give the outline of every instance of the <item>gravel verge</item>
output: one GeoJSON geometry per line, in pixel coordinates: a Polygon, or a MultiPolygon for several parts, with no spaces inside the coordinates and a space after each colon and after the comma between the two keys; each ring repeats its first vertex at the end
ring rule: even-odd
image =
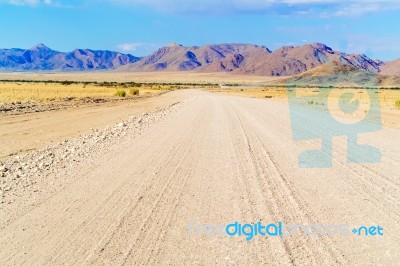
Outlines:
{"type": "Polygon", "coordinates": [[[140,115],[117,123],[100,130],[94,130],[90,133],[52,145],[40,150],[19,154],[0,163],[0,211],[3,205],[9,205],[21,200],[34,199],[41,189],[51,189],[57,186],[56,178],[61,173],[65,174],[73,171],[77,164],[82,163],[86,160],[103,154],[115,144],[128,139],[132,139],[140,135],[152,125],[161,121],[170,113],[174,112],[183,105],[187,103],[190,99],[184,101],[175,103],[151,113],[144,113],[140,115]]]}

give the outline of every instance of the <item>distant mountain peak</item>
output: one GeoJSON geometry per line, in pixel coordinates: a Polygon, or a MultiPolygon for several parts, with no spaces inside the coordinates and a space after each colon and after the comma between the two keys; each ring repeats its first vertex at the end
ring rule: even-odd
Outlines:
{"type": "Polygon", "coordinates": [[[39,44],[38,44],[32,47],[30,50],[53,50],[51,49],[42,43],[41,43],[39,44]]]}
{"type": "Polygon", "coordinates": [[[175,42],[170,42],[172,43],[167,44],[167,47],[182,47],[182,45],[175,42]]]}
{"type": "Polygon", "coordinates": [[[310,46],[311,46],[318,49],[326,51],[328,51],[332,50],[332,48],[322,43],[314,42],[316,43],[311,43],[310,46]]]}

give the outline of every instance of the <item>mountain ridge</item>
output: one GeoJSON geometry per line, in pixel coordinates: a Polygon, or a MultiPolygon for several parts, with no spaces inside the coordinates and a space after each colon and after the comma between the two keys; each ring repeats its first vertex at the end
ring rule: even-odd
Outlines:
{"type": "Polygon", "coordinates": [[[7,49],[0,49],[0,71],[72,71],[95,70],[104,70],[113,69],[120,66],[135,62],[141,58],[139,58],[129,54],[124,54],[117,52],[105,50],[77,49],[70,52],[60,52],[52,49],[41,43],[28,49],[15,48],[7,49]]]}
{"type": "Polygon", "coordinates": [[[299,46],[283,46],[273,51],[262,45],[235,43],[227,43],[198,46],[186,46],[176,43],[171,43],[158,49],[148,56],[140,57],[107,50],[75,49],[70,52],[59,52],[48,47],[44,44],[40,43],[28,49],[13,48],[9,49],[0,49],[0,71],[75,71],[108,70],[136,72],[181,71],[206,72],[226,72],[234,74],[260,75],[267,76],[291,76],[303,73],[329,62],[337,61],[356,69],[373,73],[378,73],[392,75],[400,75],[400,59],[388,62],[372,59],[363,54],[348,54],[337,51],[322,43],[312,43],[299,46]]]}
{"type": "Polygon", "coordinates": [[[289,76],[302,73],[330,61],[339,61],[361,70],[376,73],[380,73],[380,69],[384,62],[377,60],[373,60],[365,55],[357,54],[347,54],[334,50],[326,45],[321,43],[312,43],[300,46],[285,46],[273,51],[264,46],[249,44],[216,44],[200,46],[187,46],[177,45],[161,47],[156,51],[143,59],[131,64],[128,64],[118,69],[121,71],[186,71],[209,72],[230,72],[234,74],[247,74],[271,76],[289,76]]]}

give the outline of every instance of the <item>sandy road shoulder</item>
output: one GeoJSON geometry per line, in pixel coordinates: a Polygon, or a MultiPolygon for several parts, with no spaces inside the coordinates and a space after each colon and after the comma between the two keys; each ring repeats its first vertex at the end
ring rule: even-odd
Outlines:
{"type": "Polygon", "coordinates": [[[0,166],[0,211],[1,215],[0,226],[3,226],[11,222],[24,209],[28,206],[38,204],[38,197],[48,195],[57,190],[61,186],[60,183],[71,182],[75,177],[71,176],[71,180],[56,180],[57,176],[61,174],[70,172],[79,164],[84,164],[89,162],[95,160],[97,156],[104,153],[116,144],[127,138],[134,138],[142,133],[154,124],[161,121],[170,113],[175,111],[183,105],[188,103],[191,99],[187,99],[172,104],[165,108],[161,108],[152,113],[146,112],[138,116],[132,116],[115,124],[108,126],[101,130],[94,130],[90,133],[84,134],[78,137],[63,141],[40,150],[19,154],[2,162],[0,166]],[[25,205],[25,208],[18,208],[25,205]]]}

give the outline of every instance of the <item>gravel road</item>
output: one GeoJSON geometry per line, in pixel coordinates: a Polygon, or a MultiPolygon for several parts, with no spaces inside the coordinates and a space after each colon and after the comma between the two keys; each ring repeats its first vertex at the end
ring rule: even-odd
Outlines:
{"type": "Polygon", "coordinates": [[[120,265],[214,265],[397,265],[400,260],[400,130],[387,128],[361,137],[361,141],[375,145],[382,151],[382,161],[378,164],[353,165],[346,162],[346,143],[344,138],[335,138],[333,152],[333,167],[326,169],[300,169],[296,160],[302,151],[319,145],[318,140],[301,142],[293,141],[287,102],[283,100],[248,98],[211,93],[195,90],[174,92],[179,100],[144,113],[136,114],[109,125],[28,153],[22,153],[7,159],[0,166],[0,264],[71,265],[93,264],[120,265]],[[329,235],[311,236],[300,234],[285,238],[259,235],[248,241],[243,236],[225,237],[189,234],[188,229],[193,221],[197,224],[257,223],[316,224],[347,224],[352,228],[356,226],[381,226],[384,230],[384,236],[329,235]]]}

